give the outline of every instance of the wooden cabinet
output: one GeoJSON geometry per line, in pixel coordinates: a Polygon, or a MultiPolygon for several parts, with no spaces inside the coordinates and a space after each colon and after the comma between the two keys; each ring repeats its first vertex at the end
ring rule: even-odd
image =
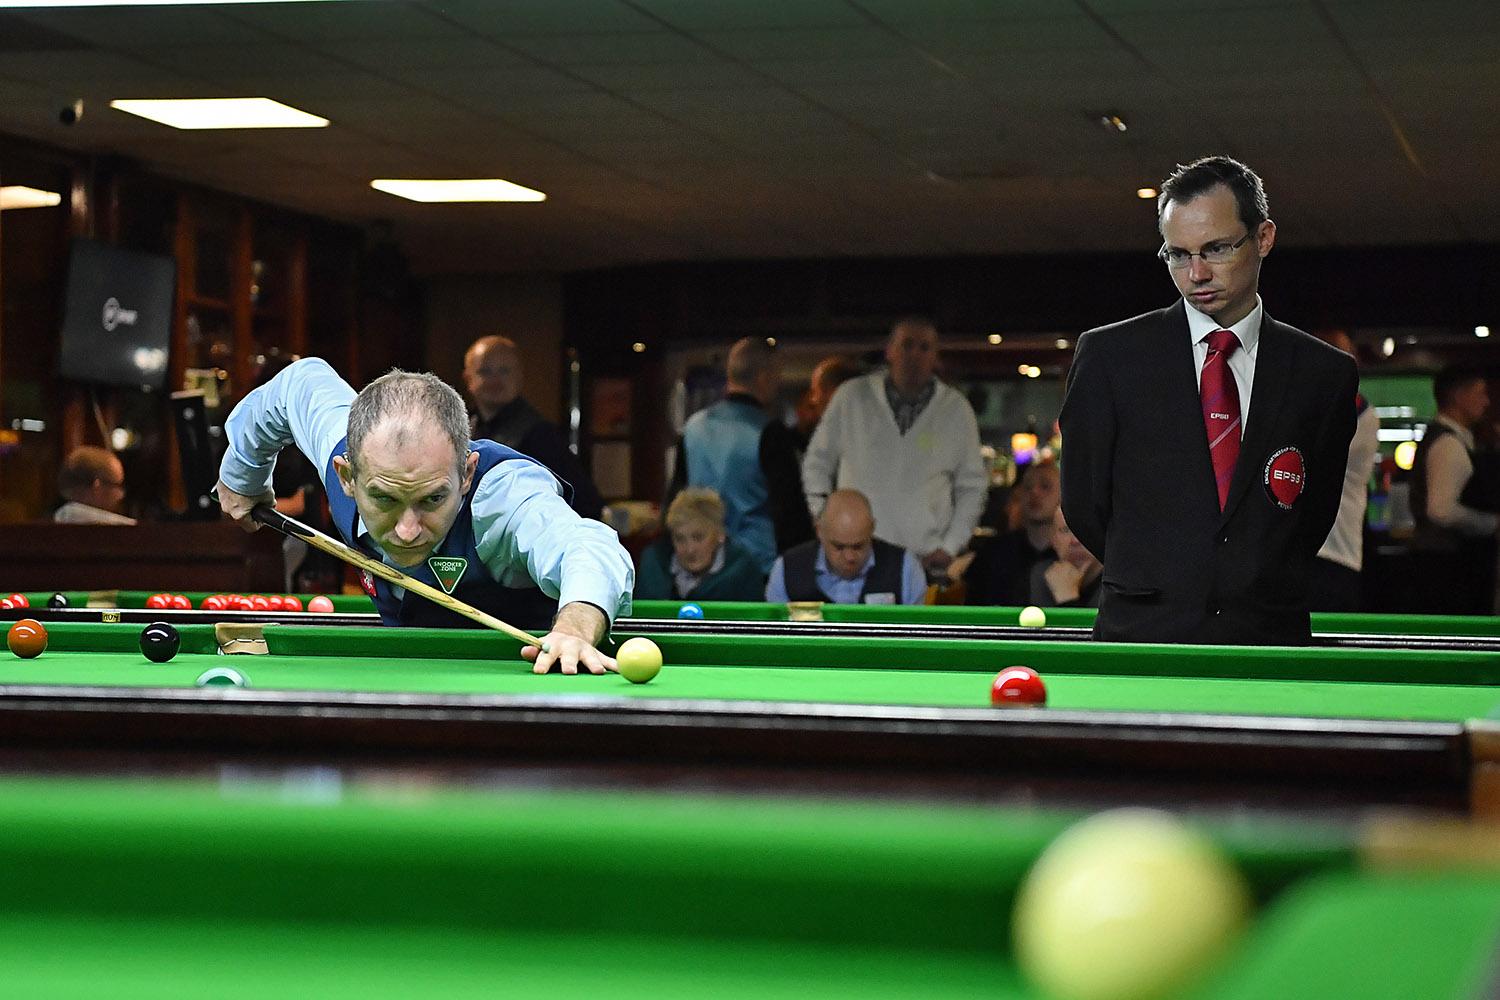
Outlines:
{"type": "Polygon", "coordinates": [[[291,218],[279,218],[246,205],[195,193],[179,194],[174,252],[178,261],[178,283],[171,379],[172,387],[205,388],[222,403],[230,403],[251,388],[266,356],[278,354],[302,354],[307,352],[307,280],[308,236],[305,222],[291,218]]]}

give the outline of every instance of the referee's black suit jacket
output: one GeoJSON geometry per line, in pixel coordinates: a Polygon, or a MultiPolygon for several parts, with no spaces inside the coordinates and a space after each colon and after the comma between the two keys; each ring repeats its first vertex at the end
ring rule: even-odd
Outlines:
{"type": "Polygon", "coordinates": [[[1221,513],[1200,404],[1184,301],[1170,307],[1084,333],[1077,342],[1061,415],[1063,511],[1076,537],[1103,561],[1101,603],[1093,635],[1099,640],[1236,644],[1307,644],[1311,633],[1305,593],[1308,569],[1336,518],[1356,413],[1357,371],[1352,357],[1263,313],[1249,411],[1225,509],[1221,513]]]}

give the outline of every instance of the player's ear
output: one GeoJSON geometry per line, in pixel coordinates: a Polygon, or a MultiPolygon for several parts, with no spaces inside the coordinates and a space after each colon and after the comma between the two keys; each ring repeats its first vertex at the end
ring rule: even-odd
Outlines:
{"type": "Polygon", "coordinates": [[[346,496],[353,498],[355,482],[354,477],[354,471],[351,464],[345,456],[335,455],[333,459],[334,465],[339,478],[341,487],[346,496]]]}
{"type": "Polygon", "coordinates": [[[467,456],[465,463],[464,472],[462,480],[461,492],[467,494],[472,485],[474,476],[476,472],[479,458],[478,453],[474,451],[470,451],[467,456]]]}

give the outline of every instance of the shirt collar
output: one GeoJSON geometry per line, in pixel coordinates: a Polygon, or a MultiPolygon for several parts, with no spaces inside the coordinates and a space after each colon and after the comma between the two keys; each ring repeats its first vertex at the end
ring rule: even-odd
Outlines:
{"type": "MultiPolygon", "coordinates": [[[[1227,328],[1236,335],[1242,350],[1248,355],[1253,355],[1257,345],[1263,316],[1263,302],[1257,293],[1256,303],[1250,314],[1234,325],[1227,328]]],[[[1190,343],[1197,345],[1214,331],[1226,328],[1220,326],[1211,318],[1184,302],[1190,334],[1190,343]]]]}

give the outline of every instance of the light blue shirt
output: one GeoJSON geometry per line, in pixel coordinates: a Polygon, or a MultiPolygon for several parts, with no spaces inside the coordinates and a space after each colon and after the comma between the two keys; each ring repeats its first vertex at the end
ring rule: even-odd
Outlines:
{"type": "MultiPolygon", "coordinates": [[[[611,619],[630,614],[635,567],[614,531],[600,522],[579,517],[562,497],[560,485],[547,468],[531,461],[510,460],[497,463],[477,484],[471,506],[477,550],[491,576],[512,587],[528,578],[562,605],[579,601],[598,606],[611,619]]],[[[230,490],[253,497],[270,491],[277,452],[294,443],[322,474],[347,432],[349,407],[356,392],[322,359],[308,358],[291,365],[236,406],[224,425],[227,447],[219,477],[230,490]]],[[[386,557],[361,518],[357,528],[361,540],[386,557]]]]}
{"type": "MultiPolygon", "coordinates": [[[[873,549],[862,568],[854,579],[844,579],[833,572],[828,565],[825,552],[820,544],[814,560],[815,580],[820,590],[836,603],[845,604],[861,603],[861,596],[867,576],[875,561],[873,549]]],[[[901,604],[918,605],[925,603],[927,587],[926,575],[919,561],[911,552],[905,550],[903,562],[901,604]]],[[[772,603],[787,603],[788,599],[784,576],[784,558],[778,557],[773,565],[767,582],[766,601],[772,603]]],[[[870,600],[866,603],[887,603],[879,600],[870,600]]],[[[875,599],[881,595],[867,595],[875,599]]]]}

